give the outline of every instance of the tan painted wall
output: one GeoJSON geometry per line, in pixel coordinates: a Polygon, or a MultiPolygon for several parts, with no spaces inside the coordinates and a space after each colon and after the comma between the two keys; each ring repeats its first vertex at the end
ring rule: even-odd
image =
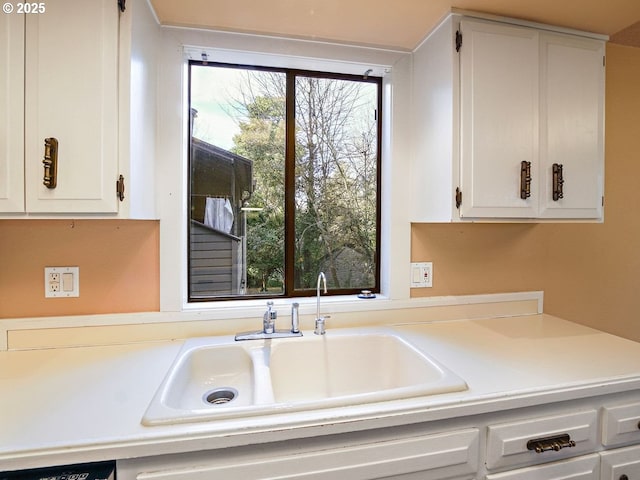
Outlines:
{"type": "Polygon", "coordinates": [[[544,304],[546,312],[640,341],[640,189],[637,182],[640,177],[640,48],[609,44],[607,48],[605,205],[605,224],[488,225],[484,224],[456,225],[412,225],[412,261],[434,261],[434,289],[412,289],[412,296],[466,294],[529,290],[545,290],[544,304]]]}
{"type": "Polygon", "coordinates": [[[0,220],[0,318],[152,311],[159,310],[159,225],[156,221],[83,220],[0,220]],[[44,298],[44,266],[79,266],[80,294],[79,298],[44,298]]]}
{"type": "MultiPolygon", "coordinates": [[[[640,280],[640,219],[637,180],[640,176],[640,48],[609,45],[607,51],[606,160],[606,220],[604,224],[414,225],[412,229],[412,260],[434,262],[434,289],[412,291],[413,296],[464,294],[534,290],[545,290],[545,310],[550,313],[640,341],[640,280]]],[[[157,222],[102,220],[10,220],[0,222],[0,318],[78,314],[157,311],[159,307],[159,226],[157,222]],[[80,265],[80,297],[76,299],[44,299],[43,267],[80,265]]]]}

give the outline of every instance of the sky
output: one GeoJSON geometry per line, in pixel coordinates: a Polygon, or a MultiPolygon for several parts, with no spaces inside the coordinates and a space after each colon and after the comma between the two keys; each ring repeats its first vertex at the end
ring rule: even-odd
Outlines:
{"type": "Polygon", "coordinates": [[[191,94],[192,107],[199,111],[194,123],[194,136],[207,142],[223,148],[229,150],[234,146],[233,136],[240,132],[239,123],[243,118],[233,118],[239,116],[239,112],[233,109],[234,103],[233,99],[237,92],[232,86],[239,83],[243,70],[229,68],[205,67],[192,65],[191,94]]]}

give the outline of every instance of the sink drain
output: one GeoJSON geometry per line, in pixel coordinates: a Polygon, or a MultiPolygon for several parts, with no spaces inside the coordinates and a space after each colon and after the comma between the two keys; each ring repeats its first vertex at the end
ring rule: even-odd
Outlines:
{"type": "Polygon", "coordinates": [[[228,387],[223,387],[208,392],[203,396],[203,400],[207,403],[213,405],[219,405],[226,404],[234,400],[238,395],[238,393],[236,389],[228,387]]]}

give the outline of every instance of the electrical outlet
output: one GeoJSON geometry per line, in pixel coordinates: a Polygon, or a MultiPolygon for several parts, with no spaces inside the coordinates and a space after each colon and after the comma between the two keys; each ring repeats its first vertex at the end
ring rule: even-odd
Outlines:
{"type": "Polygon", "coordinates": [[[45,298],[66,297],[79,297],[79,267],[45,267],[44,272],[45,294],[45,298]]]}
{"type": "Polygon", "coordinates": [[[431,288],[433,284],[433,266],[432,262],[420,262],[418,263],[411,263],[411,288],[431,288]]]}

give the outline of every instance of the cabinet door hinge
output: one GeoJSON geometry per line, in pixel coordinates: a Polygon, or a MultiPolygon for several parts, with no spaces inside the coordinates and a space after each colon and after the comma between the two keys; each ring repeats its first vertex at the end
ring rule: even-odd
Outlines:
{"type": "Polygon", "coordinates": [[[462,193],[459,187],[456,188],[455,196],[455,200],[456,208],[459,209],[461,205],[462,201],[462,193]]]}
{"type": "Polygon", "coordinates": [[[459,52],[461,48],[462,44],[462,34],[459,30],[457,31],[456,32],[456,36],[455,40],[456,48],[456,52],[459,52]]]}
{"type": "Polygon", "coordinates": [[[606,56],[603,55],[603,67],[606,67],[606,56]]]}
{"type": "Polygon", "coordinates": [[[605,204],[605,198],[603,195],[601,198],[601,204],[603,208],[605,204]]]}
{"type": "Polygon", "coordinates": [[[124,179],[123,175],[120,175],[116,183],[116,190],[117,196],[120,201],[123,201],[125,197],[124,195],[125,187],[124,179]]]}
{"type": "Polygon", "coordinates": [[[124,12],[126,9],[126,0],[117,0],[118,5],[120,12],[124,12]]]}

